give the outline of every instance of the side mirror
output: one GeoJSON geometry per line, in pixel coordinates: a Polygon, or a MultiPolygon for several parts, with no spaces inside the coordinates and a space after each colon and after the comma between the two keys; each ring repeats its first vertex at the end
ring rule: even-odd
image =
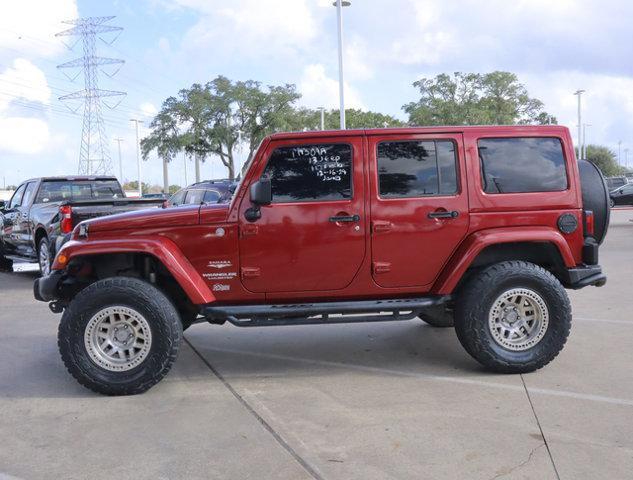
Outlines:
{"type": "Polygon", "coordinates": [[[6,202],[4,200],[0,200],[0,211],[4,211],[6,207],[6,202]]]}
{"type": "Polygon", "coordinates": [[[258,206],[267,205],[272,204],[272,194],[271,183],[270,178],[266,176],[262,176],[259,180],[251,185],[250,190],[250,199],[252,203],[258,206]]]}

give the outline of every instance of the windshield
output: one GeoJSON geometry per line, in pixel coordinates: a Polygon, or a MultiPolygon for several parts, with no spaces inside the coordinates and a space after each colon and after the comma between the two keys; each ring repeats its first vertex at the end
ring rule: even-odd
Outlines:
{"type": "Polygon", "coordinates": [[[59,181],[46,181],[42,183],[35,203],[44,203],[57,202],[69,200],[75,201],[88,200],[104,200],[121,198],[125,197],[117,180],[99,180],[69,181],[61,180],[59,181]]]}

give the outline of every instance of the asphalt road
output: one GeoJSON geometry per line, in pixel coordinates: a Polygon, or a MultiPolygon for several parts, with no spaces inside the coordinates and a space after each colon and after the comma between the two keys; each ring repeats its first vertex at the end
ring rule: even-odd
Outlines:
{"type": "Polygon", "coordinates": [[[609,279],[606,287],[571,292],[575,322],[566,348],[552,364],[533,374],[508,376],[487,373],[462,350],[452,329],[434,329],[419,321],[368,324],[241,329],[231,326],[194,325],[185,335],[186,342],[170,375],[144,395],[119,398],[102,397],[85,390],[66,373],[56,347],[57,316],[31,297],[33,273],[0,274],[0,478],[99,478],[346,479],[385,479],[432,478],[631,479],[633,475],[633,234],[633,209],[613,212],[611,230],[600,255],[609,279]]]}

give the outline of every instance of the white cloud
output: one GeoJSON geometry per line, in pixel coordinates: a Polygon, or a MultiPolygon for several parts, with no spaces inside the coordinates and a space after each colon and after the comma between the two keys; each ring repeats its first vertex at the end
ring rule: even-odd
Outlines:
{"type": "Polygon", "coordinates": [[[45,74],[39,68],[29,61],[22,58],[14,59],[12,66],[8,68],[0,74],[0,84],[3,94],[0,98],[0,113],[7,108],[13,99],[21,99],[48,104],[50,100],[51,92],[47,82],[45,74]]]}
{"type": "Polygon", "coordinates": [[[283,52],[293,51],[306,45],[318,35],[318,28],[307,0],[235,0],[231,2],[202,0],[176,0],[179,4],[194,10],[201,14],[200,20],[185,33],[184,45],[189,48],[205,47],[222,53],[237,52],[245,56],[257,55],[265,51],[283,52]]]}
{"type": "Polygon", "coordinates": [[[22,102],[32,102],[49,105],[51,93],[44,74],[40,69],[27,60],[23,59],[16,59],[10,67],[0,74],[0,83],[3,93],[0,97],[0,151],[31,154],[41,152],[49,141],[49,130],[47,121],[40,118],[25,117],[21,114],[12,113],[15,101],[21,102],[15,109],[28,109],[22,102]]]}
{"type": "MultiPolygon", "coordinates": [[[[322,64],[313,64],[306,67],[303,72],[303,75],[299,84],[299,92],[302,94],[301,103],[308,107],[314,108],[322,106],[328,108],[338,108],[339,104],[339,84],[338,80],[327,76],[325,68],[322,64]]],[[[345,102],[346,108],[351,108],[366,109],[365,103],[363,103],[357,90],[345,82],[345,102]]]]}
{"type": "Polygon", "coordinates": [[[13,153],[32,154],[41,152],[48,142],[50,137],[48,125],[46,121],[35,118],[13,117],[7,118],[0,118],[0,151],[5,151],[13,153]]]}
{"type": "Polygon", "coordinates": [[[139,106],[139,110],[142,112],[143,116],[149,118],[153,118],[158,112],[158,110],[155,105],[150,102],[144,102],[139,106]]]}
{"type": "Polygon", "coordinates": [[[62,21],[78,17],[76,0],[25,0],[13,1],[7,0],[2,3],[2,13],[0,17],[0,48],[9,49],[13,55],[17,51],[21,55],[53,56],[59,53],[65,49],[64,44],[54,37],[56,33],[71,27],[71,25],[63,25],[62,21]]]}
{"type": "Polygon", "coordinates": [[[562,71],[538,75],[531,73],[520,74],[520,80],[525,82],[531,95],[541,99],[545,104],[547,111],[555,115],[560,123],[569,127],[576,142],[577,132],[577,97],[572,94],[578,89],[586,90],[582,98],[583,123],[591,124],[587,129],[587,142],[605,144],[614,148],[618,140],[633,141],[629,134],[633,129],[633,78],[596,73],[592,74],[572,71],[562,71]]]}

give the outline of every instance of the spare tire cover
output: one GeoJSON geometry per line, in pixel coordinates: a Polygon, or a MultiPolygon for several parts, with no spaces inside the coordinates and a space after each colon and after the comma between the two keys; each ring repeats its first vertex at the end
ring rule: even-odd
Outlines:
{"type": "Polygon", "coordinates": [[[610,199],[606,182],[599,168],[593,163],[586,160],[579,160],[578,163],[580,175],[583,206],[583,210],[589,210],[593,211],[594,217],[594,237],[598,243],[602,243],[608,230],[610,215],[609,199],[610,199]]]}

